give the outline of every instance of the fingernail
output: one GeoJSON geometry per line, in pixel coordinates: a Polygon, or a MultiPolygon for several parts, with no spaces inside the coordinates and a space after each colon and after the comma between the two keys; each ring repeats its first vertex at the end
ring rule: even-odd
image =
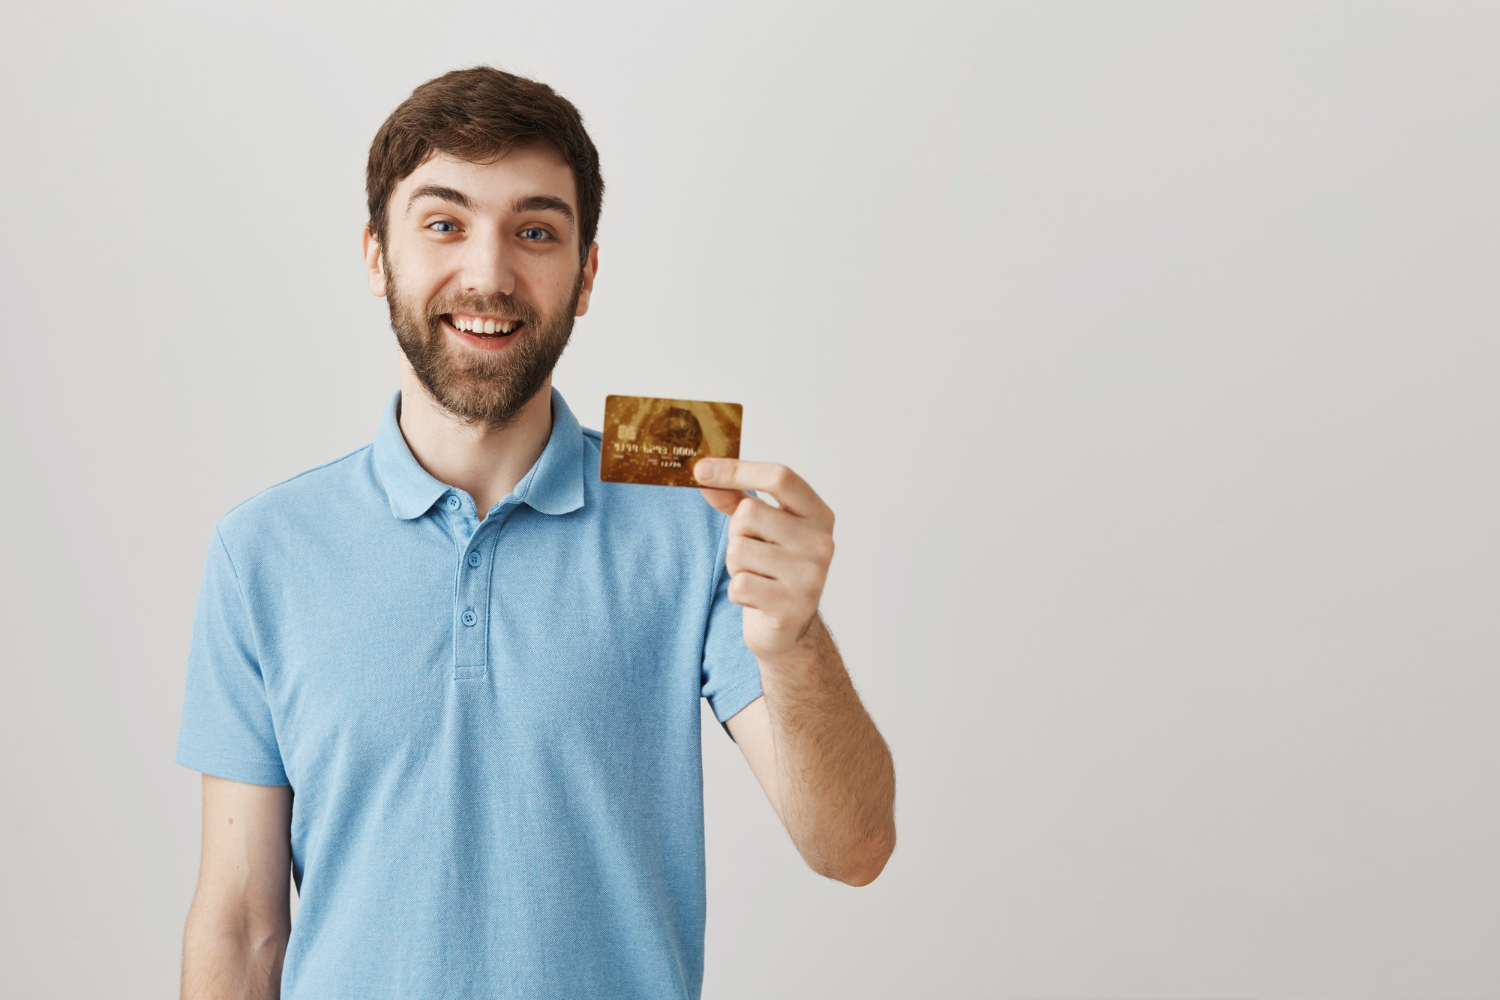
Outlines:
{"type": "Polygon", "coordinates": [[[710,460],[702,460],[696,468],[696,472],[697,478],[704,481],[711,480],[714,476],[716,472],[716,463],[710,460]]]}

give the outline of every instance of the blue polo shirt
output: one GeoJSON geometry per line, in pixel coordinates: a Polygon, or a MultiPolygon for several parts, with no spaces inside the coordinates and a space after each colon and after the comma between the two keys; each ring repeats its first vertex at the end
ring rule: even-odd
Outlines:
{"type": "Polygon", "coordinates": [[[551,433],[542,455],[512,492],[479,519],[472,496],[435,479],[416,462],[399,428],[400,392],[390,397],[373,443],[261,491],[225,513],[212,530],[192,634],[176,763],[244,783],[292,786],[291,853],[299,904],[284,961],[281,997],[299,1000],[597,997],[700,998],[706,909],[700,699],[705,698],[721,724],[762,693],[757,661],[742,640],[742,608],[728,601],[725,559],[728,517],[709,506],[697,490],[600,482],[601,432],[583,427],[553,386],[551,433]]]}

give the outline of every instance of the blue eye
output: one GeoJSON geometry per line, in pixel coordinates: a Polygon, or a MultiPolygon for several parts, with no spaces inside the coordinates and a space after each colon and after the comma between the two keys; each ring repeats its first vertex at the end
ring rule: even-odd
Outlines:
{"type": "Polygon", "coordinates": [[[433,223],[429,224],[429,229],[433,225],[446,225],[451,226],[455,225],[451,221],[443,220],[438,220],[433,223]]]}
{"type": "Polygon", "coordinates": [[[528,232],[539,232],[543,234],[549,238],[551,234],[546,230],[539,227],[530,227],[526,230],[523,230],[523,233],[528,232]]]}

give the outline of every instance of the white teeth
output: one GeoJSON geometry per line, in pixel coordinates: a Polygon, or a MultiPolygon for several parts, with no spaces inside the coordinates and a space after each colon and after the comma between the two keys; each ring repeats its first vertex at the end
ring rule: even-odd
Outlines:
{"type": "Polygon", "coordinates": [[[478,334],[510,333],[520,325],[520,321],[506,321],[498,322],[492,319],[479,320],[475,319],[460,319],[454,318],[449,322],[458,330],[478,334]]]}

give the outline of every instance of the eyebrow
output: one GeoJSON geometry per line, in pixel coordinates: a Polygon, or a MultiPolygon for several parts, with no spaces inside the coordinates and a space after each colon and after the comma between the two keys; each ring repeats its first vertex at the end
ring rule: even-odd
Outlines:
{"type": "MultiPolygon", "coordinates": [[[[564,200],[551,195],[534,194],[519,196],[510,206],[510,214],[543,211],[554,211],[566,218],[570,226],[576,230],[576,218],[571,206],[564,200]]],[[[474,201],[464,193],[451,187],[429,184],[416,189],[410,196],[406,210],[408,214],[417,200],[424,197],[431,197],[452,203],[472,212],[478,211],[474,201]]]]}

